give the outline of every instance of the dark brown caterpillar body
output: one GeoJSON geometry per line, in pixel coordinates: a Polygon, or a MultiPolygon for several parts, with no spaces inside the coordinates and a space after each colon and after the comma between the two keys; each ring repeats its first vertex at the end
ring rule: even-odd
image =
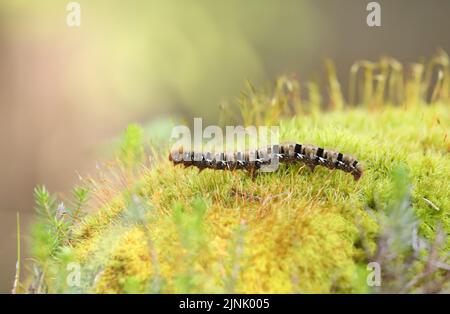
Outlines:
{"type": "Polygon", "coordinates": [[[201,171],[205,169],[226,170],[245,170],[255,175],[256,171],[265,165],[270,164],[271,160],[268,156],[276,156],[281,163],[287,163],[304,162],[312,171],[317,166],[323,166],[329,169],[337,169],[352,174],[356,181],[363,175],[363,169],[361,165],[355,158],[350,155],[331,150],[318,147],[313,145],[309,145],[294,143],[284,143],[279,145],[274,145],[261,149],[243,152],[223,153],[213,153],[209,152],[201,153],[197,153],[189,151],[184,151],[182,147],[178,150],[170,153],[169,158],[175,165],[182,164],[186,167],[192,166],[197,167],[201,171]]]}

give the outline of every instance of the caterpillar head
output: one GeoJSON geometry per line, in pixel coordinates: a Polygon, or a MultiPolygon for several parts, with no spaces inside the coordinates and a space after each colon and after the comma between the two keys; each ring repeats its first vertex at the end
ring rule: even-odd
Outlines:
{"type": "Polygon", "coordinates": [[[353,175],[355,180],[359,180],[363,174],[363,166],[359,163],[358,163],[354,166],[354,170],[352,172],[353,175]]]}
{"type": "Polygon", "coordinates": [[[345,164],[346,170],[346,171],[351,173],[354,176],[355,180],[359,180],[363,173],[363,168],[362,166],[352,155],[344,154],[342,158],[342,162],[345,164]]]}

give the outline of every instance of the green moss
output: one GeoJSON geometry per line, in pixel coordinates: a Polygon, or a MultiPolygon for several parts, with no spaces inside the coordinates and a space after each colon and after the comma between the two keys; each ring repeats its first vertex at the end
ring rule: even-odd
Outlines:
{"type": "MultiPolygon", "coordinates": [[[[335,84],[333,93],[339,96],[336,110],[323,112],[316,109],[307,114],[297,112],[292,118],[282,118],[280,122],[282,140],[309,143],[355,155],[364,164],[365,172],[359,181],[340,171],[332,171],[319,167],[313,172],[301,165],[283,166],[275,173],[261,174],[254,180],[242,172],[198,171],[191,168],[173,167],[166,159],[159,159],[149,168],[142,167],[144,147],[140,129],[135,125],[128,129],[117,166],[120,182],[125,181],[126,185],[113,185],[112,180],[92,180],[90,190],[93,197],[101,195],[107,201],[93,206],[90,212],[70,226],[70,232],[61,248],[67,258],[59,259],[48,255],[45,243],[49,241],[40,230],[34,242],[34,255],[41,260],[51,260],[56,269],[64,269],[68,260],[80,263],[82,270],[82,292],[118,293],[137,292],[191,293],[208,292],[268,293],[315,292],[367,292],[365,264],[377,248],[377,238],[381,234],[378,216],[389,213],[398,192],[393,176],[396,169],[405,168],[404,180],[411,186],[411,207],[419,222],[419,234],[431,241],[435,236],[436,227],[439,223],[446,233],[450,233],[450,146],[448,138],[450,119],[449,101],[443,100],[432,105],[391,106],[342,108],[340,95],[335,84]],[[133,171],[120,172],[125,168],[133,171]]],[[[253,100],[244,111],[246,120],[259,119],[259,123],[275,118],[256,114],[258,106],[253,100]]],[[[54,278],[47,278],[49,290],[70,292],[54,278]]],[[[283,94],[277,96],[284,107],[292,99],[283,94]]],[[[446,252],[450,249],[448,240],[441,249],[446,252]]],[[[300,98],[295,98],[297,109],[301,104],[300,98]]],[[[257,100],[263,103],[265,98],[263,93],[257,100]]],[[[276,116],[283,116],[281,108],[276,116]]]]}

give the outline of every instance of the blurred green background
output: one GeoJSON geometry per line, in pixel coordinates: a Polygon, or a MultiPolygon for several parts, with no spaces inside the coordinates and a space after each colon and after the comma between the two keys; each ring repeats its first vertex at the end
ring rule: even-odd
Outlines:
{"type": "Polygon", "coordinates": [[[90,172],[105,153],[98,149],[116,135],[130,122],[148,123],[161,118],[183,118],[202,117],[209,123],[217,123],[219,103],[235,101],[247,80],[258,86],[266,86],[280,74],[296,74],[301,81],[322,76],[324,59],[328,57],[334,60],[345,92],[350,64],[359,59],[377,59],[382,55],[389,55],[407,63],[431,56],[438,46],[450,52],[449,28],[450,1],[437,0],[427,1],[413,0],[379,1],[382,8],[382,27],[370,29],[366,24],[366,6],[369,1],[353,0],[268,1],[264,0],[198,1],[191,0],[165,1],[78,0],[81,7],[81,28],[66,26],[66,5],[71,1],[47,0],[36,2],[21,0],[3,0],[0,4],[0,216],[0,292],[10,292],[13,280],[15,263],[15,212],[21,212],[25,233],[33,212],[32,189],[37,184],[45,183],[50,190],[63,193],[78,181],[77,173],[90,172]]]}

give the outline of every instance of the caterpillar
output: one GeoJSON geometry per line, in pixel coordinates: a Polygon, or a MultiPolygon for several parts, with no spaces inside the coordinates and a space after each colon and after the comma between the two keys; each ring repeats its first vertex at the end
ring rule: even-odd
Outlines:
{"type": "Polygon", "coordinates": [[[195,166],[201,171],[205,169],[224,170],[247,170],[252,176],[256,176],[256,171],[265,165],[270,164],[271,160],[268,156],[274,156],[278,157],[279,162],[287,164],[292,163],[301,162],[306,165],[313,171],[316,166],[322,166],[332,170],[336,169],[352,174],[355,180],[359,180],[363,173],[363,167],[353,156],[336,151],[319,147],[312,145],[287,142],[279,145],[274,145],[261,149],[242,152],[214,153],[209,152],[201,153],[190,151],[184,151],[182,146],[178,150],[172,151],[169,155],[169,160],[175,165],[181,164],[187,167],[195,166]]]}

